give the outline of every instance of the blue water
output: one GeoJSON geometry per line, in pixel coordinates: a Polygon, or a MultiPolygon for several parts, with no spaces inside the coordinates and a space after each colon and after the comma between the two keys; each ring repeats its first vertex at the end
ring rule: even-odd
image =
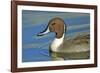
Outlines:
{"type": "Polygon", "coordinates": [[[55,35],[54,33],[49,33],[44,36],[39,37],[38,35],[37,37],[37,34],[45,29],[48,24],[49,20],[55,17],[59,17],[63,19],[65,23],[68,27],[68,30],[66,32],[66,37],[71,37],[77,34],[82,33],[80,34],[85,33],[90,33],[90,14],[88,13],[80,13],[64,12],[51,12],[37,11],[27,10],[23,10],[22,13],[22,62],[30,62],[45,61],[51,61],[51,58],[49,52],[49,46],[53,39],[54,39],[55,35]]]}

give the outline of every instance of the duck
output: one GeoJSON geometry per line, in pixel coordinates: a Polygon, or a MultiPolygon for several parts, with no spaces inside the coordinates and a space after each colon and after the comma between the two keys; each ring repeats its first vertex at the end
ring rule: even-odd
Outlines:
{"type": "Polygon", "coordinates": [[[89,50],[90,46],[90,38],[89,34],[81,35],[74,37],[76,38],[66,39],[65,35],[66,33],[66,31],[68,27],[65,23],[63,19],[59,17],[54,17],[56,18],[53,18],[49,21],[47,26],[46,27],[43,31],[38,33],[38,36],[42,36],[50,32],[54,32],[55,33],[55,37],[53,41],[51,43],[49,47],[49,51],[52,61],[65,60],[76,60],[85,59],[89,59],[90,57],[90,48],[89,50]]]}

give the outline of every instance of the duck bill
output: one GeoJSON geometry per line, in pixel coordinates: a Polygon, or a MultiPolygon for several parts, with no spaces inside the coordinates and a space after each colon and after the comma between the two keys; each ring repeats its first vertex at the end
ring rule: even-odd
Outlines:
{"type": "Polygon", "coordinates": [[[46,28],[46,29],[38,34],[38,36],[42,36],[50,32],[49,28],[46,28]]]}

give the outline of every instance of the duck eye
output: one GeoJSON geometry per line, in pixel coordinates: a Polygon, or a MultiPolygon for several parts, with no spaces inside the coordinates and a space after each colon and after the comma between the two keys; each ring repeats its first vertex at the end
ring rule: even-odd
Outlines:
{"type": "Polygon", "coordinates": [[[55,23],[51,24],[54,25],[55,25],[55,23]]]}

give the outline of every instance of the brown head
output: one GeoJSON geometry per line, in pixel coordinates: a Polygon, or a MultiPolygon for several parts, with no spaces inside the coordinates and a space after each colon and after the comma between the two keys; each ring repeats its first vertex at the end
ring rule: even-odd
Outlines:
{"type": "Polygon", "coordinates": [[[43,35],[49,32],[55,32],[56,34],[56,38],[61,38],[63,36],[65,29],[65,24],[63,20],[64,19],[58,18],[54,18],[50,20],[47,27],[44,31],[39,33],[38,35],[43,35]]]}

